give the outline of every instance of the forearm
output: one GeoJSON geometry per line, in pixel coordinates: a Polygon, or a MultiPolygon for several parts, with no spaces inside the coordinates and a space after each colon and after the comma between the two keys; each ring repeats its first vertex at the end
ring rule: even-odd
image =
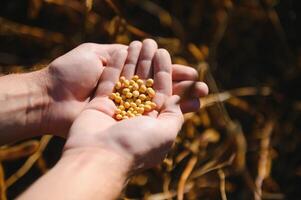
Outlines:
{"type": "Polygon", "coordinates": [[[32,200],[37,199],[65,199],[63,200],[87,199],[91,200],[96,199],[104,199],[108,200],[117,198],[122,190],[127,177],[127,173],[130,167],[130,161],[111,152],[99,150],[98,148],[90,148],[88,151],[79,149],[69,150],[65,152],[60,160],[53,169],[52,169],[29,188],[19,199],[28,199],[32,200]]]}
{"type": "Polygon", "coordinates": [[[45,86],[47,79],[46,80],[45,70],[41,70],[35,72],[23,74],[15,74],[4,76],[0,78],[0,144],[4,144],[18,140],[42,134],[44,124],[43,117],[47,104],[47,90],[45,86]]]}

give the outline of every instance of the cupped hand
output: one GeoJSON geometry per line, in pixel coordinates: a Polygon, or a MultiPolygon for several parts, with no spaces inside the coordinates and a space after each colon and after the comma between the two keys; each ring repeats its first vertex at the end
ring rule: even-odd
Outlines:
{"type": "Polygon", "coordinates": [[[47,132],[62,136],[66,135],[72,123],[87,104],[97,85],[100,77],[104,68],[107,64],[108,60],[110,60],[114,51],[122,49],[127,49],[128,47],[124,45],[113,44],[111,45],[103,45],[91,43],[86,43],[81,45],[53,61],[46,69],[48,79],[47,88],[49,95],[49,101],[47,110],[45,112],[46,119],[42,119],[46,122],[46,128],[47,132]]]}
{"type": "Polygon", "coordinates": [[[126,63],[129,54],[124,50],[119,50],[115,52],[111,60],[108,61],[108,66],[103,70],[95,96],[85,107],[83,111],[75,121],[70,130],[65,147],[65,151],[72,149],[81,149],[98,148],[117,153],[122,157],[133,161],[134,169],[142,169],[154,166],[164,159],[183,123],[183,116],[180,107],[177,103],[180,97],[176,95],[172,95],[172,66],[169,54],[166,50],[160,49],[156,51],[150,66],[150,73],[143,75],[141,65],[137,65],[133,71],[129,72],[126,63]],[[154,87],[156,94],[153,100],[157,105],[156,110],[152,111],[146,115],[118,121],[114,119],[114,113],[116,106],[109,96],[113,91],[115,83],[117,82],[121,74],[128,73],[128,77],[133,76],[135,72],[143,79],[154,78],[154,87]]]}
{"type": "MultiPolygon", "coordinates": [[[[132,75],[136,71],[142,78],[147,76],[151,73],[153,60],[158,47],[155,41],[151,39],[147,39],[142,42],[134,41],[128,46],[116,44],[109,45],[105,45],[90,43],[86,43],[81,45],[55,60],[46,68],[47,90],[49,94],[48,106],[44,113],[44,118],[45,130],[49,133],[65,137],[72,123],[85,107],[91,99],[91,97],[94,93],[100,77],[104,69],[108,64],[112,57],[113,53],[117,50],[124,50],[128,49],[128,54],[121,74],[127,78],[132,75]]],[[[172,67],[172,76],[173,94],[179,95],[192,84],[197,80],[198,75],[196,70],[190,67],[182,65],[174,64],[172,67]]],[[[207,85],[201,82],[197,82],[196,86],[193,93],[195,98],[183,101],[180,105],[183,113],[199,110],[199,98],[207,94],[208,90],[207,85]]]]}

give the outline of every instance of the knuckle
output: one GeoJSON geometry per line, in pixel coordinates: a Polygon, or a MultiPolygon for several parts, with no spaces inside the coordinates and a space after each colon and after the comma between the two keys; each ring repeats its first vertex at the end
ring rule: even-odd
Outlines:
{"type": "Polygon", "coordinates": [[[84,43],[80,45],[79,44],[79,48],[87,49],[92,50],[90,49],[94,49],[95,45],[94,43],[84,43]]]}

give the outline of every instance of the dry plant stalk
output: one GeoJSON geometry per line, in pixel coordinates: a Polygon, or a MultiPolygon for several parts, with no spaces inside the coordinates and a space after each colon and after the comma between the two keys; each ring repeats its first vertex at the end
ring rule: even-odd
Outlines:
{"type": "Polygon", "coordinates": [[[48,135],[47,136],[43,136],[41,140],[40,139],[40,144],[38,150],[28,158],[22,166],[21,168],[20,168],[4,182],[7,188],[14,184],[15,182],[27,173],[30,169],[36,162],[40,157],[42,154],[42,153],[47,146],[52,137],[53,136],[48,135]]]}
{"type": "Polygon", "coordinates": [[[225,188],[225,175],[221,167],[217,172],[218,172],[218,175],[220,179],[220,191],[222,200],[227,200],[227,198],[225,188]]]}
{"type": "Polygon", "coordinates": [[[265,178],[269,175],[267,171],[267,164],[271,162],[270,159],[271,159],[270,152],[270,142],[272,133],[274,128],[275,122],[273,121],[268,121],[262,131],[260,146],[259,156],[258,165],[258,174],[255,181],[256,189],[254,192],[254,198],[255,200],[259,200],[262,199],[262,185],[265,178]]]}
{"type": "Polygon", "coordinates": [[[197,164],[197,160],[198,160],[197,156],[193,156],[189,161],[186,167],[183,172],[179,181],[178,188],[177,196],[178,200],[183,200],[184,197],[185,185],[187,181],[187,180],[196,164],[197,164]]]}
{"type": "Polygon", "coordinates": [[[6,189],[5,180],[5,176],[2,164],[0,161],[0,198],[1,200],[5,200],[7,199],[6,196],[6,189]]]}
{"type": "Polygon", "coordinates": [[[31,155],[32,154],[37,151],[39,144],[39,142],[35,140],[29,140],[17,145],[12,146],[8,146],[0,149],[0,161],[3,160],[7,161],[10,160],[14,160],[31,155]]]}

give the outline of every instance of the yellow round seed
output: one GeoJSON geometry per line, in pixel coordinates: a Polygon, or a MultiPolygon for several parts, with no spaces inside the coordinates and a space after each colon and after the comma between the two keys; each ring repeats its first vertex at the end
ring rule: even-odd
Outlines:
{"type": "Polygon", "coordinates": [[[149,87],[153,86],[154,81],[152,80],[154,79],[147,79],[146,82],[146,86],[149,87]]]}
{"type": "Polygon", "coordinates": [[[146,95],[144,94],[140,94],[139,97],[140,100],[142,101],[146,99],[146,95]]]}
{"type": "Polygon", "coordinates": [[[122,99],[120,96],[116,96],[114,100],[115,100],[115,102],[119,103],[123,100],[122,99]]]}
{"type": "Polygon", "coordinates": [[[141,114],[145,113],[144,112],[144,108],[139,107],[138,109],[137,107],[137,112],[141,114]]]}
{"type": "Polygon", "coordinates": [[[139,84],[139,85],[143,85],[144,81],[143,83],[143,80],[139,79],[135,82],[139,84]]]}
{"type": "Polygon", "coordinates": [[[145,105],[144,108],[144,110],[148,112],[151,111],[151,106],[149,105],[145,105]]]}
{"type": "Polygon", "coordinates": [[[134,75],[131,80],[128,80],[123,76],[118,79],[120,80],[116,82],[115,87],[116,92],[111,94],[109,96],[115,103],[118,107],[115,111],[115,119],[119,120],[131,118],[135,116],[141,116],[144,112],[148,112],[156,108],[157,105],[151,99],[156,95],[155,91],[152,87],[154,83],[154,79],[147,79],[145,82],[136,75],[134,75]]]}
{"type": "Polygon", "coordinates": [[[137,106],[137,104],[133,102],[131,104],[130,102],[130,106],[133,108],[136,108],[137,106]]]}
{"type": "Polygon", "coordinates": [[[126,97],[129,98],[130,98],[134,95],[130,92],[128,92],[127,94],[126,92],[126,97]]]}
{"type": "Polygon", "coordinates": [[[132,91],[134,92],[132,93],[134,97],[138,97],[140,95],[139,91],[135,90],[136,91],[132,91]]]}
{"type": "Polygon", "coordinates": [[[115,114],[119,114],[123,111],[122,110],[118,108],[115,110],[115,114]]]}
{"type": "Polygon", "coordinates": [[[131,113],[127,116],[129,116],[129,118],[135,117],[135,114],[131,113]]]}
{"type": "Polygon", "coordinates": [[[124,117],[120,114],[117,114],[116,117],[117,120],[120,120],[124,117]]]}
{"type": "Polygon", "coordinates": [[[145,85],[141,85],[139,89],[139,92],[144,93],[147,91],[147,87],[145,85]]]}
{"type": "Polygon", "coordinates": [[[150,97],[154,97],[155,95],[155,91],[151,88],[147,88],[147,92],[150,97]]]}
{"type": "Polygon", "coordinates": [[[128,102],[126,102],[123,104],[125,108],[129,108],[130,107],[130,103],[128,102]]]}
{"type": "Polygon", "coordinates": [[[116,94],[115,93],[111,93],[109,97],[110,97],[110,99],[114,100],[116,98],[116,94]]]}
{"type": "Polygon", "coordinates": [[[122,85],[120,81],[118,81],[115,85],[116,90],[117,89],[120,89],[122,85]]]}
{"type": "Polygon", "coordinates": [[[131,91],[130,90],[129,88],[124,88],[122,91],[123,94],[126,94],[131,91]]]}
{"type": "Polygon", "coordinates": [[[136,83],[135,82],[132,86],[132,90],[138,90],[139,89],[139,85],[136,83]]]}
{"type": "Polygon", "coordinates": [[[124,76],[121,76],[119,79],[122,84],[126,79],[124,76]]]}
{"type": "Polygon", "coordinates": [[[141,99],[137,99],[135,102],[138,107],[142,102],[141,99]]]}
{"type": "Polygon", "coordinates": [[[119,109],[122,111],[126,109],[125,108],[123,105],[119,105],[118,108],[119,109]]]}
{"type": "Polygon", "coordinates": [[[148,100],[146,101],[145,102],[146,105],[151,105],[152,102],[148,100]]]}
{"type": "Polygon", "coordinates": [[[156,103],[152,102],[150,103],[152,104],[150,104],[153,110],[154,109],[157,107],[156,103]]]}
{"type": "Polygon", "coordinates": [[[132,78],[132,80],[136,81],[140,78],[139,77],[138,75],[134,75],[132,78]]]}
{"type": "Polygon", "coordinates": [[[129,80],[124,80],[124,81],[123,83],[124,87],[129,87],[130,83],[129,84],[129,80]]]}
{"type": "Polygon", "coordinates": [[[135,84],[136,82],[134,80],[130,80],[129,83],[131,86],[135,84]]]}
{"type": "Polygon", "coordinates": [[[126,96],[125,95],[121,95],[122,100],[126,100],[126,96]]]}

